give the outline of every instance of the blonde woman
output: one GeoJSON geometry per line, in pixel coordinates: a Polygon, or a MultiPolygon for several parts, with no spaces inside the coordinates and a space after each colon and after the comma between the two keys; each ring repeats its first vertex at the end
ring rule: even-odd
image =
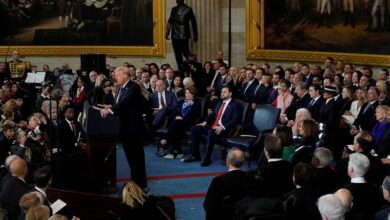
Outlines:
{"type": "Polygon", "coordinates": [[[37,205],[32,207],[27,211],[26,218],[24,219],[33,220],[46,220],[48,219],[50,214],[50,208],[44,205],[37,205]]]}
{"type": "Polygon", "coordinates": [[[157,207],[157,203],[155,197],[149,196],[134,182],[130,180],[124,187],[122,193],[122,204],[123,202],[122,210],[121,219],[161,219],[161,216],[159,216],[159,211],[157,207]]]}
{"type": "Polygon", "coordinates": [[[232,66],[232,67],[229,68],[228,76],[229,74],[232,78],[234,86],[236,86],[239,81],[240,76],[239,76],[237,68],[232,66]]]}
{"type": "Polygon", "coordinates": [[[385,80],[378,80],[376,83],[376,87],[379,89],[380,93],[379,98],[379,102],[383,104],[384,103],[386,99],[388,94],[388,90],[387,85],[385,80]]]}
{"type": "Polygon", "coordinates": [[[378,105],[376,109],[375,115],[377,122],[377,123],[372,130],[371,133],[373,137],[375,142],[375,146],[378,146],[382,140],[386,131],[387,131],[389,124],[388,120],[387,115],[389,111],[389,106],[383,105],[378,105]]]}

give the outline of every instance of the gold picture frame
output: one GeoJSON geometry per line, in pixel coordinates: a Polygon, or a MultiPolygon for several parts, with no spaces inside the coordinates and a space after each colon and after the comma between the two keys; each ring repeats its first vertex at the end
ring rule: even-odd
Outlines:
{"type": "Polygon", "coordinates": [[[15,46],[11,44],[10,46],[0,46],[0,55],[7,55],[14,50],[18,50],[22,54],[26,56],[78,56],[81,54],[105,54],[108,56],[144,56],[165,57],[166,53],[165,28],[166,28],[166,0],[153,0],[153,46],[111,46],[107,45],[103,46],[32,46],[15,46]]]}
{"type": "Polygon", "coordinates": [[[333,52],[318,52],[294,50],[274,50],[265,48],[265,30],[264,17],[265,13],[264,0],[246,0],[246,49],[247,59],[277,60],[296,62],[294,61],[317,62],[323,62],[328,57],[332,57],[336,60],[341,60],[355,64],[363,64],[377,66],[385,66],[390,67],[390,56],[386,55],[364,54],[345,53],[333,52]]]}

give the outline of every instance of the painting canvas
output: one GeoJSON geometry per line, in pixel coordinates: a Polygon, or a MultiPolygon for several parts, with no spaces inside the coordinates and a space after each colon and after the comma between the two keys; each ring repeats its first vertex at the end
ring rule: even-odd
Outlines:
{"type": "Polygon", "coordinates": [[[14,0],[10,1],[0,1],[0,25],[3,27],[0,36],[0,45],[4,46],[21,47],[31,46],[34,47],[46,46],[55,47],[59,46],[82,47],[87,46],[92,47],[131,47],[154,47],[156,43],[156,32],[160,33],[164,23],[163,18],[164,14],[160,8],[164,2],[163,0],[43,0],[39,1],[33,0],[14,0]]]}
{"type": "Polygon", "coordinates": [[[385,1],[345,0],[319,0],[315,1],[303,0],[247,0],[247,38],[248,58],[259,58],[270,57],[270,59],[323,61],[325,57],[330,56],[350,62],[386,66],[390,65],[390,25],[388,4],[379,5],[376,3],[385,1]]]}

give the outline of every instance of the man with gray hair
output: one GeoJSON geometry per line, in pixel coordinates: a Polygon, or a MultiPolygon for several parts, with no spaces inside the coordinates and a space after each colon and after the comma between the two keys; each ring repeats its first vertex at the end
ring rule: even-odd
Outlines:
{"type": "Polygon", "coordinates": [[[326,148],[320,147],[315,150],[313,154],[312,160],[312,164],[315,169],[315,172],[318,185],[316,186],[319,188],[320,192],[322,195],[333,192],[337,185],[336,179],[335,176],[335,171],[331,168],[330,164],[331,164],[333,160],[333,156],[331,151],[330,150],[326,148]]]}
{"type": "Polygon", "coordinates": [[[322,219],[327,220],[345,220],[344,216],[346,212],[346,208],[345,207],[337,196],[333,194],[327,194],[325,195],[320,197],[317,202],[317,205],[322,217],[322,219]]]}
{"type": "Polygon", "coordinates": [[[211,183],[208,190],[203,206],[206,212],[206,219],[231,219],[234,213],[234,208],[233,208],[237,201],[238,201],[246,196],[244,188],[244,180],[245,172],[240,169],[242,165],[245,161],[245,157],[244,152],[237,148],[233,148],[228,152],[226,160],[226,164],[228,168],[228,172],[214,178],[211,183]]]}
{"type": "Polygon", "coordinates": [[[384,180],[381,189],[382,187],[383,196],[386,201],[387,201],[386,208],[385,208],[380,211],[376,213],[375,218],[377,220],[387,220],[390,215],[390,209],[389,205],[390,199],[390,176],[386,176],[384,180]]]}
{"type": "Polygon", "coordinates": [[[363,214],[369,218],[366,219],[372,219],[375,213],[380,210],[384,202],[382,195],[378,187],[366,182],[364,176],[368,170],[370,166],[370,162],[368,158],[364,154],[360,153],[354,153],[349,156],[348,169],[348,174],[351,178],[351,182],[342,188],[348,189],[351,193],[353,197],[353,206],[350,211],[351,215],[357,214],[361,215],[363,214]]]}

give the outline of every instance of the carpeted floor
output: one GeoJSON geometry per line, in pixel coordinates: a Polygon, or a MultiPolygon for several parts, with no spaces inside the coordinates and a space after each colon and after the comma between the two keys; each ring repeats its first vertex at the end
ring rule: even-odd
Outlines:
{"type": "MultiPolygon", "coordinates": [[[[145,149],[146,165],[148,181],[148,186],[152,195],[165,195],[170,196],[174,200],[176,208],[176,215],[178,219],[189,220],[197,220],[204,219],[205,215],[203,207],[203,201],[210,183],[213,177],[227,171],[227,167],[220,164],[220,155],[217,148],[215,149],[213,163],[207,167],[201,167],[200,162],[188,163],[183,163],[178,159],[167,159],[157,156],[155,153],[156,148],[152,145],[147,145],[145,149]]],[[[121,145],[118,145],[117,150],[117,180],[118,188],[119,190],[129,176],[129,168],[121,145]]],[[[118,190],[118,197],[120,193],[118,190]]]]}

